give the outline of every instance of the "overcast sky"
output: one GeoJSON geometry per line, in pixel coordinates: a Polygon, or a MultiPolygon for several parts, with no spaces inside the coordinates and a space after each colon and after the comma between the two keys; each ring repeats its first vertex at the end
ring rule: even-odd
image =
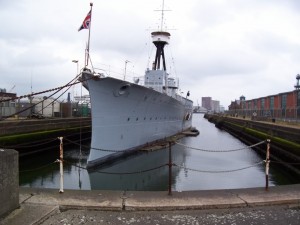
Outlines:
{"type": "MultiPolygon", "coordinates": [[[[190,91],[194,105],[201,104],[201,97],[210,96],[226,108],[230,102],[244,95],[247,100],[293,90],[296,82],[295,76],[300,72],[300,0],[295,0],[165,0],[165,16],[164,28],[171,32],[171,42],[166,48],[167,66],[172,76],[179,78],[181,92],[190,91]]],[[[32,91],[37,92],[64,85],[76,76],[77,67],[71,60],[79,60],[79,68],[84,65],[84,52],[89,30],[78,30],[90,8],[88,0],[0,0],[0,19],[1,23],[0,40],[0,88],[4,88],[20,95],[28,94],[32,91]]],[[[143,76],[145,70],[152,62],[154,55],[150,33],[160,26],[161,13],[157,10],[162,8],[162,0],[94,0],[91,34],[91,58],[94,66],[104,70],[106,75],[123,77],[125,61],[130,61],[127,65],[127,76],[129,80],[134,76],[143,76]]],[[[80,94],[80,85],[70,91],[75,94],[80,94]]]]}

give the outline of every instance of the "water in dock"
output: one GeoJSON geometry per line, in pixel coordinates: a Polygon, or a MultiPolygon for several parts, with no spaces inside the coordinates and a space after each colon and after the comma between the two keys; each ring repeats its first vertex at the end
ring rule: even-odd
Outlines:
{"type": "MultiPolygon", "coordinates": [[[[265,168],[264,159],[253,150],[229,134],[221,130],[217,129],[214,125],[203,118],[203,114],[194,114],[193,119],[193,125],[200,131],[200,135],[196,137],[186,137],[179,140],[180,144],[172,145],[172,188],[174,191],[197,190],[261,187],[265,187],[265,168]],[[228,150],[244,149],[243,150],[227,152],[228,150]]],[[[83,142],[82,147],[77,146],[69,147],[65,146],[64,151],[64,189],[76,189],[141,190],[153,191],[164,190],[168,190],[169,168],[166,164],[169,162],[169,148],[151,152],[142,152],[115,163],[104,168],[100,168],[89,171],[85,170],[88,153],[88,142],[83,142]]],[[[27,187],[35,187],[54,188],[59,189],[60,185],[60,181],[59,164],[54,162],[59,156],[59,141],[49,152],[20,159],[20,185],[27,187]]],[[[281,168],[276,165],[271,165],[269,179],[270,181],[269,186],[276,185],[298,183],[281,168]]]]}

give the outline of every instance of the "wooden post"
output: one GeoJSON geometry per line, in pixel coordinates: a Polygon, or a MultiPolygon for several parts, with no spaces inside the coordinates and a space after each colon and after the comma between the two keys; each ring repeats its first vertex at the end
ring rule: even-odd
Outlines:
{"type": "Polygon", "coordinates": [[[173,143],[169,142],[169,165],[168,163],[169,167],[169,182],[168,191],[168,195],[172,195],[172,155],[171,151],[172,152],[171,148],[171,144],[173,143]]]}
{"type": "Polygon", "coordinates": [[[59,159],[60,165],[60,188],[59,193],[63,193],[64,192],[63,187],[63,137],[58,137],[59,140],[60,138],[60,161],[59,159]]]}
{"type": "Polygon", "coordinates": [[[268,175],[269,177],[269,171],[270,155],[270,144],[271,140],[269,139],[267,139],[267,144],[266,159],[265,161],[266,163],[265,171],[266,175],[266,191],[268,191],[269,184],[269,180],[268,175]]]}

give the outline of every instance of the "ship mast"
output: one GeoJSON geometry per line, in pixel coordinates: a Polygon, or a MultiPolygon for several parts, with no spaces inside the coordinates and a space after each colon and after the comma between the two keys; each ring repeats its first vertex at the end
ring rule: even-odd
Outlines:
{"type": "Polygon", "coordinates": [[[90,57],[89,53],[90,47],[90,38],[91,30],[91,26],[92,10],[93,4],[91,1],[90,5],[91,9],[90,10],[90,17],[89,28],[88,41],[86,50],[85,61],[85,65],[87,68],[88,64],[90,57]]]}
{"type": "Polygon", "coordinates": [[[155,60],[153,64],[153,70],[159,70],[161,67],[161,60],[162,62],[162,66],[164,71],[166,71],[166,64],[165,59],[164,48],[166,44],[169,44],[170,37],[170,33],[165,31],[163,31],[164,13],[166,11],[164,8],[164,0],[163,0],[162,9],[160,10],[155,10],[157,11],[161,11],[161,22],[160,31],[156,31],[151,33],[152,37],[152,41],[153,43],[156,47],[156,51],[155,60]]]}

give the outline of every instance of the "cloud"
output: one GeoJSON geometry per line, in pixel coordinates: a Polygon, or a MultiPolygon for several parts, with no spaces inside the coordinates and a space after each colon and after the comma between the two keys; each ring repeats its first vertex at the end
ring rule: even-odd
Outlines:
{"type": "MultiPolygon", "coordinates": [[[[164,14],[165,23],[162,25],[171,31],[171,43],[166,49],[168,68],[171,74],[180,78],[181,91],[191,90],[191,99],[195,101],[200,100],[202,96],[210,96],[226,106],[243,94],[248,99],[292,90],[295,82],[295,77],[299,70],[300,45],[299,14],[300,3],[296,0],[281,1],[239,0],[226,1],[222,0],[201,1],[191,0],[187,2],[176,0],[172,1],[166,0],[164,14]]],[[[0,37],[0,65],[1,77],[1,88],[8,89],[15,84],[18,95],[27,94],[32,80],[34,91],[61,86],[75,77],[76,68],[73,59],[79,60],[79,67],[84,66],[84,52],[88,34],[88,30],[77,31],[90,8],[89,1],[75,0],[47,0],[41,1],[27,0],[0,1],[0,18],[3,22],[0,37]]],[[[91,36],[91,55],[94,66],[106,70],[106,74],[123,76],[126,59],[130,61],[127,65],[128,76],[142,76],[146,68],[151,66],[154,52],[150,33],[161,25],[161,0],[143,1],[131,0],[125,1],[114,0],[110,1],[94,2],[91,36]]]]}

